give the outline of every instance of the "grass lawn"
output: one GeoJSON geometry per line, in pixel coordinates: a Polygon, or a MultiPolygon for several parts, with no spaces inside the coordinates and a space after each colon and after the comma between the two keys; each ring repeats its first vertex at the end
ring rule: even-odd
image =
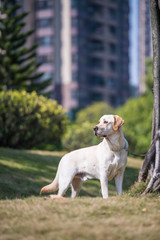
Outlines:
{"type": "MultiPolygon", "coordinates": [[[[145,197],[130,197],[129,192],[130,186],[136,181],[141,164],[141,160],[133,159],[129,158],[127,167],[125,173],[124,184],[123,188],[125,193],[121,196],[116,196],[114,181],[110,181],[109,188],[110,198],[106,200],[101,198],[100,187],[99,181],[95,180],[89,180],[83,184],[79,197],[75,199],[57,200],[46,199],[44,196],[40,197],[39,194],[41,187],[51,182],[55,175],[58,163],[63,153],[56,152],[32,151],[23,151],[0,148],[0,217],[1,221],[0,228],[0,240],[21,239],[34,239],[73,240],[85,239],[89,240],[116,239],[135,239],[160,240],[160,197],[153,197],[149,196],[145,197]]],[[[70,192],[69,190],[66,195],[69,196],[70,192]]]]}

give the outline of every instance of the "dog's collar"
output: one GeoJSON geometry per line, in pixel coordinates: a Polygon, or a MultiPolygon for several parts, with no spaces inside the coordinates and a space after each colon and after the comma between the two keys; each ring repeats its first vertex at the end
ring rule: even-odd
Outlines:
{"type": "Polygon", "coordinates": [[[128,143],[127,145],[126,141],[124,141],[125,143],[124,148],[123,146],[122,151],[123,149],[127,151],[128,151],[128,143]]]}

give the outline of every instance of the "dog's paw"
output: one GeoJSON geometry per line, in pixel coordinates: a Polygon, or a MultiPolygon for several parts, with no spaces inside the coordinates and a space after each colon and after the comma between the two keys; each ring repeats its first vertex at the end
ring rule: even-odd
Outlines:
{"type": "Polygon", "coordinates": [[[62,196],[55,195],[51,194],[50,196],[49,194],[49,198],[54,200],[55,199],[60,199],[65,200],[66,198],[62,196]]]}

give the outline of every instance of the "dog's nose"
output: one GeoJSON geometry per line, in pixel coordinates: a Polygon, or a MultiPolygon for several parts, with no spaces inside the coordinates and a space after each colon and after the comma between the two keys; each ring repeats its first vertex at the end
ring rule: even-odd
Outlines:
{"type": "Polygon", "coordinates": [[[93,128],[95,132],[98,131],[98,127],[96,126],[93,128]]]}

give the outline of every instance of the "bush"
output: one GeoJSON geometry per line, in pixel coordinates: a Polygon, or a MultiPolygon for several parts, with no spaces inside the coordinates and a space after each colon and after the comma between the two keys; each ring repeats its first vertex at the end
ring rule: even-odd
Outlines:
{"type": "Polygon", "coordinates": [[[97,124],[98,122],[98,121],[102,115],[110,114],[114,114],[115,110],[108,104],[105,102],[97,102],[79,111],[76,116],[76,123],[80,124],[85,122],[87,121],[93,124],[97,124]]]}
{"type": "Polygon", "coordinates": [[[92,127],[92,124],[88,122],[84,122],[83,124],[79,125],[77,124],[69,126],[68,129],[67,133],[65,134],[62,142],[64,147],[68,150],[70,151],[72,150],[81,148],[97,144],[101,141],[100,140],[98,137],[94,136],[93,130],[94,124],[92,127]]]}
{"type": "Polygon", "coordinates": [[[114,110],[111,106],[104,102],[97,102],[79,111],[76,116],[75,124],[69,126],[67,132],[64,136],[63,141],[63,146],[68,150],[72,150],[97,144],[101,141],[98,137],[94,136],[93,129],[93,128],[98,122],[101,116],[107,114],[113,114],[114,110]]]}
{"type": "Polygon", "coordinates": [[[123,106],[118,109],[117,110],[117,114],[123,118],[125,122],[123,129],[124,130],[124,134],[129,143],[129,151],[132,151],[139,154],[146,153],[149,147],[151,139],[152,118],[153,106],[153,94],[149,94],[149,95],[140,97],[135,99],[131,99],[123,106]]]}
{"type": "Polygon", "coordinates": [[[36,92],[33,92],[30,94],[25,91],[17,92],[19,91],[10,91],[6,92],[0,92],[0,142],[1,146],[15,148],[22,148],[27,149],[32,148],[40,144],[46,144],[50,143],[56,146],[60,145],[62,135],[66,129],[67,121],[66,113],[65,112],[60,105],[58,105],[56,101],[50,100],[42,96],[37,96],[36,92]]]}

